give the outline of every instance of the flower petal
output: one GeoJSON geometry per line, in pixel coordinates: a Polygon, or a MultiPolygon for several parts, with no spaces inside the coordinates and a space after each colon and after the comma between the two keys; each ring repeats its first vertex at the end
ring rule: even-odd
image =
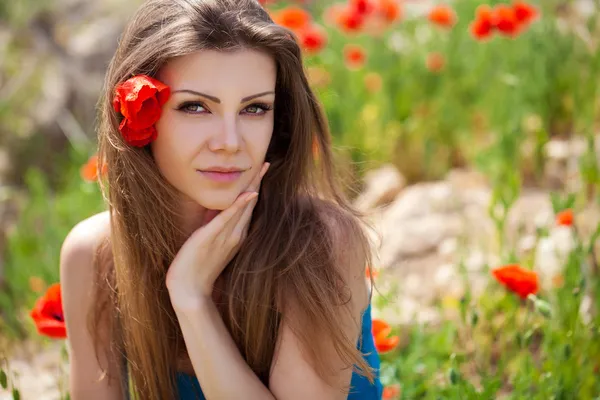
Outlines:
{"type": "Polygon", "coordinates": [[[398,346],[399,342],[399,337],[397,336],[392,336],[387,339],[383,341],[377,342],[375,345],[377,349],[378,353],[383,353],[388,352],[394,349],[398,346]]]}

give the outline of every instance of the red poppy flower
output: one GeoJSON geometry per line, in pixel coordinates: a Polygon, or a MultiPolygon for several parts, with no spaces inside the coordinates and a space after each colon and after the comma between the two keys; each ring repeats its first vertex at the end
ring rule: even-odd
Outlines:
{"type": "Polygon", "coordinates": [[[311,15],[304,9],[300,7],[296,6],[290,6],[285,8],[274,14],[274,22],[291,30],[296,31],[303,29],[307,27],[311,21],[311,15]]]}
{"type": "Polygon", "coordinates": [[[153,126],[141,130],[137,130],[131,129],[126,123],[126,119],[120,124],[120,129],[127,141],[130,145],[138,147],[142,147],[155,140],[157,136],[157,132],[155,127],[153,126]]]}
{"type": "MultiPolygon", "coordinates": [[[[80,169],[80,174],[83,179],[89,182],[95,182],[98,178],[98,159],[97,155],[92,155],[89,159],[80,169]]],[[[100,176],[104,177],[107,173],[107,166],[108,165],[104,164],[101,171],[100,176]]]]}
{"type": "Polygon", "coordinates": [[[116,112],[121,113],[124,118],[121,123],[119,128],[125,139],[131,145],[141,147],[149,143],[156,138],[156,131],[153,126],[160,118],[163,106],[170,96],[170,88],[166,85],[159,81],[146,75],[138,75],[118,85],[115,91],[115,96],[113,100],[113,106],[116,112]]]}
{"type": "Polygon", "coordinates": [[[560,211],[556,216],[556,222],[558,225],[565,226],[572,226],[574,221],[574,215],[572,209],[565,209],[567,210],[560,211]]]}
{"type": "Polygon", "coordinates": [[[524,299],[530,294],[536,294],[538,290],[538,276],[535,272],[523,268],[515,264],[507,265],[493,270],[492,272],[497,281],[506,287],[506,288],[515,293],[524,299]]]}
{"type": "Polygon", "coordinates": [[[445,68],[446,60],[443,54],[436,52],[432,52],[427,55],[426,62],[426,66],[429,71],[436,73],[440,72],[445,68]]]}
{"type": "Polygon", "coordinates": [[[399,343],[399,336],[387,336],[391,333],[392,329],[385,321],[378,319],[372,319],[372,333],[374,338],[375,346],[379,354],[383,353],[388,352],[396,348],[399,343]]]}
{"type": "Polygon", "coordinates": [[[493,32],[492,30],[492,26],[481,20],[476,20],[471,23],[470,28],[470,32],[473,37],[478,40],[483,40],[490,37],[493,32]]]}
{"type": "Polygon", "coordinates": [[[332,9],[333,17],[336,23],[340,28],[342,30],[347,33],[352,33],[360,31],[364,24],[365,20],[364,15],[354,9],[350,7],[346,7],[338,9],[332,9]]]}
{"type": "Polygon", "coordinates": [[[483,5],[478,6],[476,10],[476,19],[482,20],[488,22],[493,28],[494,18],[494,11],[491,6],[490,6],[486,4],[481,4],[483,5]]]}
{"type": "Polygon", "coordinates": [[[396,384],[392,385],[388,385],[384,387],[382,396],[382,400],[392,400],[396,399],[400,396],[401,388],[400,390],[400,385],[396,384]]]}
{"type": "Polygon", "coordinates": [[[319,26],[314,24],[303,30],[299,33],[299,39],[303,48],[304,48],[306,52],[312,54],[320,52],[327,44],[327,36],[325,30],[319,26]]]}
{"type": "Polygon", "coordinates": [[[498,4],[493,8],[494,25],[498,31],[508,36],[515,36],[519,33],[520,27],[515,11],[513,8],[505,4],[498,4]]]}
{"type": "Polygon", "coordinates": [[[492,35],[495,21],[494,22],[494,18],[493,9],[488,5],[479,5],[476,11],[476,15],[475,20],[471,23],[470,27],[470,31],[473,37],[478,40],[484,40],[488,38],[492,35]]]}
{"type": "Polygon", "coordinates": [[[399,3],[395,0],[379,0],[378,9],[378,13],[383,20],[387,23],[392,23],[400,19],[402,14],[402,10],[399,3]]]}
{"type": "Polygon", "coordinates": [[[518,22],[523,24],[527,24],[533,21],[538,17],[539,13],[537,8],[523,1],[518,0],[513,2],[513,8],[515,12],[515,16],[518,22]]]}
{"type": "Polygon", "coordinates": [[[343,49],[345,62],[347,67],[353,69],[357,69],[361,67],[365,64],[366,60],[366,54],[364,50],[361,46],[353,44],[346,44],[343,49]]]}
{"type": "Polygon", "coordinates": [[[445,28],[449,28],[453,26],[457,21],[457,17],[455,12],[450,6],[443,4],[435,6],[431,9],[428,15],[429,20],[433,23],[437,25],[445,28]]]}
{"type": "Polygon", "coordinates": [[[30,315],[34,322],[39,333],[52,338],[61,339],[66,338],[66,329],[64,319],[62,303],[60,283],[57,283],[50,286],[44,295],[37,300],[33,309],[31,310],[30,315]]]}
{"type": "Polygon", "coordinates": [[[374,0],[349,0],[348,4],[351,10],[352,10],[362,15],[368,15],[375,11],[375,5],[373,1],[374,0]]]}

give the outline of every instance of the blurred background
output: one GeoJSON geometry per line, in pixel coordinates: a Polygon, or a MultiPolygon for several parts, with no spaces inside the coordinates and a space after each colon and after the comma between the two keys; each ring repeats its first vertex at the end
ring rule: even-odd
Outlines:
{"type": "MultiPolygon", "coordinates": [[[[373,317],[386,328],[375,333],[383,362],[384,398],[421,398],[600,399],[600,327],[597,310],[600,303],[598,270],[600,110],[600,0],[487,1],[481,0],[301,0],[297,1],[261,1],[276,22],[293,30],[305,53],[306,71],[329,119],[338,165],[346,172],[348,191],[356,206],[367,213],[378,230],[373,317]],[[535,285],[522,289],[533,278],[535,285]]],[[[29,312],[50,286],[58,281],[59,249],[68,231],[81,220],[104,209],[95,164],[95,109],[105,72],[121,32],[140,1],[95,0],[0,0],[0,399],[66,399],[66,358],[63,341],[41,335],[29,312]]]]}

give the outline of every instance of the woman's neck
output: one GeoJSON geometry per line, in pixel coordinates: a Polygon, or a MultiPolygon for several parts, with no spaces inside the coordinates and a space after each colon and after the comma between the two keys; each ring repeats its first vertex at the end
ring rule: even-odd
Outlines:
{"type": "Polygon", "coordinates": [[[182,223],[182,229],[186,236],[186,237],[190,235],[202,226],[206,224],[205,220],[209,217],[209,210],[190,199],[181,202],[180,215],[182,223]]]}

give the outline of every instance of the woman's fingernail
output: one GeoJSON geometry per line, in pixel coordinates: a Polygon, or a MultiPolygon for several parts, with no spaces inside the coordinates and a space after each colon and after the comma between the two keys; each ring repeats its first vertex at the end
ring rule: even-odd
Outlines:
{"type": "Polygon", "coordinates": [[[258,192],[254,192],[250,193],[250,194],[246,196],[246,202],[249,202],[258,196],[258,192]]]}

